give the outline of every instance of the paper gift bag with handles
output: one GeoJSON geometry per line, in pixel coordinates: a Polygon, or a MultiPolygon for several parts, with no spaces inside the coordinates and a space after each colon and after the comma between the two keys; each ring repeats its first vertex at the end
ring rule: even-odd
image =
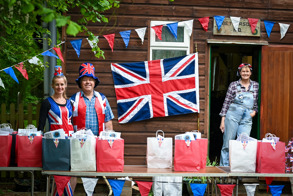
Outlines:
{"type": "Polygon", "coordinates": [[[96,140],[96,161],[97,171],[106,172],[123,171],[124,167],[124,140],[122,139],[116,139],[102,140],[98,138],[96,140]]]}
{"type": "Polygon", "coordinates": [[[156,137],[148,137],[147,140],[147,158],[146,156],[147,162],[147,167],[150,168],[172,168],[173,152],[172,138],[168,138],[164,137],[164,133],[161,129],[156,132],[156,137]],[[163,135],[158,135],[161,133],[163,135]]]}
{"type": "Polygon", "coordinates": [[[96,171],[96,138],[94,137],[88,136],[85,138],[73,138],[70,140],[71,144],[71,171],[96,171]]]}
{"type": "Polygon", "coordinates": [[[17,158],[17,166],[20,167],[42,167],[42,136],[36,136],[32,135],[28,136],[21,136],[17,135],[16,138],[16,142],[17,150],[16,148],[17,158]]]}
{"type": "Polygon", "coordinates": [[[42,143],[43,166],[43,170],[52,170],[69,171],[70,169],[70,140],[68,139],[47,139],[43,138],[42,143]]]}
{"type": "Polygon", "coordinates": [[[229,151],[230,171],[233,172],[250,172],[254,173],[256,169],[256,162],[257,144],[257,140],[248,136],[246,133],[241,133],[237,139],[238,140],[230,140],[229,143],[229,151]]]}
{"type": "Polygon", "coordinates": [[[263,141],[258,141],[257,150],[257,156],[256,171],[259,173],[285,173],[285,143],[271,138],[270,137],[266,137],[263,141]]]}
{"type": "Polygon", "coordinates": [[[208,140],[206,139],[197,139],[195,140],[175,140],[174,164],[174,170],[177,171],[197,171],[206,167],[208,140]]]}
{"type": "Polygon", "coordinates": [[[9,167],[10,163],[11,152],[12,140],[12,136],[10,135],[6,135],[8,136],[0,136],[0,167],[9,167]]]}

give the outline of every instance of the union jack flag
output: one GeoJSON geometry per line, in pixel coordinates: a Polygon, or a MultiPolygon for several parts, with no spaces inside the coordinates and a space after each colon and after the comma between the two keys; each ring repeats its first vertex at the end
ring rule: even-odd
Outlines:
{"type": "Polygon", "coordinates": [[[198,60],[198,53],[187,55],[187,56],[132,63],[112,63],[111,66],[114,82],[118,108],[118,117],[119,123],[124,123],[144,120],[156,117],[160,117],[199,112],[198,60]]]}

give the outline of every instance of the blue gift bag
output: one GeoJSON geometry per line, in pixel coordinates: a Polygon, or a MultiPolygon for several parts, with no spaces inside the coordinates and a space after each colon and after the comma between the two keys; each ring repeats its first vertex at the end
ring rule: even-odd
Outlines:
{"type": "Polygon", "coordinates": [[[70,140],[68,139],[47,139],[43,138],[42,143],[42,150],[43,160],[42,158],[43,164],[43,170],[50,170],[69,171],[70,169],[70,140]]]}

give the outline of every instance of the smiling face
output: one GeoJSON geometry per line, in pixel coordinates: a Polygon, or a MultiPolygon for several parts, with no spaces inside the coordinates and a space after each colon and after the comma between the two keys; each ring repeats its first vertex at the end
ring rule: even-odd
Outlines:
{"type": "Polygon", "coordinates": [[[66,77],[59,76],[61,77],[57,76],[53,78],[52,83],[52,87],[56,95],[57,94],[62,94],[64,93],[67,86],[67,82],[65,78],[66,77]]]}
{"type": "Polygon", "coordinates": [[[251,73],[252,75],[250,68],[248,67],[243,67],[240,72],[240,75],[242,80],[246,80],[250,79],[251,73]]]}
{"type": "Polygon", "coordinates": [[[93,92],[95,85],[95,79],[91,77],[89,77],[85,76],[81,78],[80,86],[81,86],[82,91],[87,92],[93,92]]]}

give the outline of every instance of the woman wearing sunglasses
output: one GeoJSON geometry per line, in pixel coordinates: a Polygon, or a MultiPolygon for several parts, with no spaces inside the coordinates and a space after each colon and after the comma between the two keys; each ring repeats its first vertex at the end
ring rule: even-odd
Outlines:
{"type": "Polygon", "coordinates": [[[231,82],[228,88],[223,106],[220,115],[222,118],[220,128],[223,134],[223,144],[221,152],[220,162],[220,166],[229,166],[229,140],[233,140],[242,133],[246,133],[250,135],[252,124],[252,119],[256,114],[258,110],[258,104],[257,106],[259,85],[257,82],[251,80],[250,77],[252,73],[252,65],[243,63],[239,65],[237,75],[241,77],[238,81],[231,82]]]}

